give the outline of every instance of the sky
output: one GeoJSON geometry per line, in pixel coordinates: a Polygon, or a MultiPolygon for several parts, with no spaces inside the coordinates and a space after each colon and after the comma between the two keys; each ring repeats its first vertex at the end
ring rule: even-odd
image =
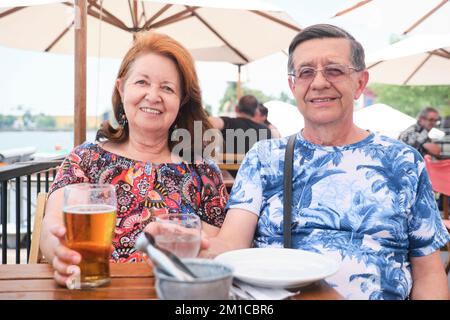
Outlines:
{"type": "MultiPolygon", "coordinates": [[[[0,78],[0,114],[20,114],[25,110],[30,110],[33,114],[42,113],[54,115],[73,115],[74,87],[73,79],[74,67],[73,57],[69,55],[44,53],[8,48],[0,45],[0,68],[2,76],[0,78]]],[[[290,93],[287,83],[286,70],[287,56],[283,53],[276,53],[243,66],[242,82],[245,86],[254,89],[258,89],[269,95],[278,96],[282,92],[290,93]]],[[[120,63],[120,59],[88,58],[87,75],[87,115],[98,115],[110,109],[111,103],[111,95],[116,74],[120,63]]],[[[336,12],[353,4],[356,0],[267,0],[275,3],[289,14],[301,27],[320,22],[330,22],[329,18],[336,12]]],[[[220,100],[223,96],[228,81],[237,81],[237,67],[228,63],[196,62],[204,103],[212,106],[214,113],[218,110],[220,100]]],[[[388,44],[391,32],[383,29],[382,19],[379,15],[375,14],[373,19],[363,25],[360,23],[354,24],[347,22],[342,26],[347,28],[363,45],[367,51],[374,50],[388,44]]],[[[260,41],[269,41],[262,37],[260,41]]],[[[335,24],[339,25],[339,21],[334,20],[335,24]]]]}

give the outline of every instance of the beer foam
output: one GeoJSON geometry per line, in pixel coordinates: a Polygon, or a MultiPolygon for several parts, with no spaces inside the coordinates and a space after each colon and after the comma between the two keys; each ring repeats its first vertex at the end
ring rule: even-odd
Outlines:
{"type": "Polygon", "coordinates": [[[64,213],[75,214],[96,214],[115,213],[116,211],[116,207],[114,206],[103,204],[87,204],[82,205],[78,205],[66,206],[62,209],[64,213]]]}

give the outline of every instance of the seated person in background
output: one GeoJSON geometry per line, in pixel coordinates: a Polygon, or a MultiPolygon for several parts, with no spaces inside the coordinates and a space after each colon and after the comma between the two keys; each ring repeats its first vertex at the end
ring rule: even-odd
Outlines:
{"type": "Polygon", "coordinates": [[[135,239],[152,219],[153,207],[167,212],[195,213],[201,217],[203,231],[210,236],[216,235],[223,222],[225,215],[224,208],[228,195],[219,168],[209,160],[190,162],[173,151],[175,144],[171,134],[178,129],[187,130],[191,135],[190,148],[194,145],[194,121],[201,121],[204,131],[210,127],[207,117],[202,107],[200,90],[193,60],[188,51],[172,38],[158,33],[146,32],[138,35],[133,45],[124,58],[119,70],[112,97],[113,113],[118,126],[114,127],[108,122],[103,123],[97,134],[97,143],[86,142],[74,148],[62,164],[50,190],[42,227],[41,250],[46,259],[54,265],[56,282],[64,286],[74,265],[80,264],[81,257],[79,253],[64,246],[65,231],[62,211],[63,187],[70,184],[84,183],[107,183],[115,185],[118,199],[117,216],[111,262],[143,262],[142,252],[134,250],[135,239]]]}
{"type": "Polygon", "coordinates": [[[261,123],[266,125],[270,128],[272,136],[272,138],[281,138],[281,135],[277,128],[272,124],[268,121],[268,108],[266,107],[261,103],[259,103],[254,116],[253,119],[256,122],[261,123]]]}
{"type": "Polygon", "coordinates": [[[252,95],[246,95],[241,97],[235,109],[236,114],[236,118],[226,117],[209,117],[208,119],[214,128],[221,130],[222,136],[224,140],[222,153],[244,154],[258,141],[272,138],[271,132],[268,126],[264,124],[258,123],[253,120],[258,104],[258,100],[252,95]]]}
{"type": "Polygon", "coordinates": [[[400,134],[398,139],[403,142],[409,145],[418,150],[421,155],[424,156],[427,154],[434,156],[439,156],[441,151],[439,145],[432,143],[429,137],[429,132],[440,120],[439,112],[434,108],[428,107],[419,112],[417,123],[409,127],[400,134]]]}

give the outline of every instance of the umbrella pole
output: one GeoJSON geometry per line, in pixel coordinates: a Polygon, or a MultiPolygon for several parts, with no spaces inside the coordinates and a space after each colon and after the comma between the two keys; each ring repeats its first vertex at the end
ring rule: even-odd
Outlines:
{"type": "Polygon", "coordinates": [[[236,65],[238,66],[238,76],[236,90],[237,101],[239,101],[239,100],[241,96],[241,66],[240,64],[236,65]]]}
{"type": "Polygon", "coordinates": [[[86,0],[76,0],[74,9],[75,11],[75,53],[74,57],[75,75],[75,86],[74,91],[75,95],[74,104],[74,147],[86,141],[86,52],[87,42],[86,38],[87,32],[87,15],[86,0]]]}

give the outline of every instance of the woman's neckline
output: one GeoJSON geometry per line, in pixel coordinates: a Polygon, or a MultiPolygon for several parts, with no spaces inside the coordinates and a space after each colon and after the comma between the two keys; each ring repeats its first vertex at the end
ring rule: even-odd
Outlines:
{"type": "Polygon", "coordinates": [[[107,153],[135,163],[139,163],[147,165],[150,164],[154,166],[173,165],[181,165],[183,164],[187,166],[189,164],[185,161],[175,162],[156,162],[140,160],[134,159],[124,155],[105,149],[101,144],[103,142],[90,142],[94,145],[101,151],[105,153],[107,153]]]}

